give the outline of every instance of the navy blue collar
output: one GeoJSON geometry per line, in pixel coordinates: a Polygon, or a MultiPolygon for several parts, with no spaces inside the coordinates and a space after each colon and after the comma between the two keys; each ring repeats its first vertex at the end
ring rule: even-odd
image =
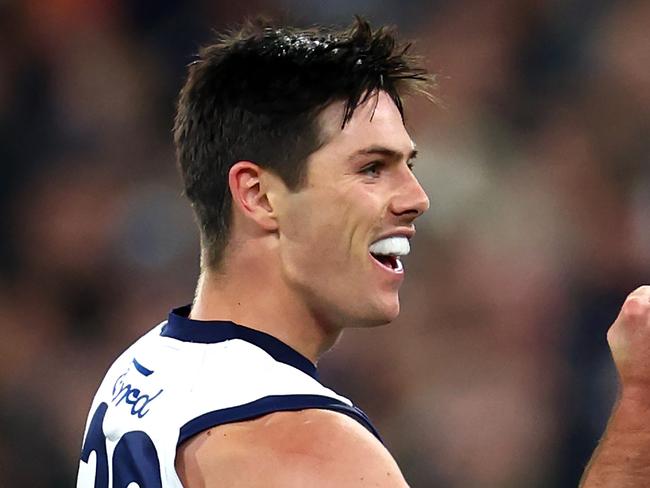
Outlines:
{"type": "Polygon", "coordinates": [[[232,339],[240,339],[260,347],[276,360],[294,367],[317,379],[319,375],[314,364],[308,359],[278,339],[266,333],[256,330],[228,321],[202,321],[190,319],[191,304],[172,310],[169,314],[167,323],[162,327],[161,336],[170,337],[181,341],[206,344],[221,342],[232,339]]]}

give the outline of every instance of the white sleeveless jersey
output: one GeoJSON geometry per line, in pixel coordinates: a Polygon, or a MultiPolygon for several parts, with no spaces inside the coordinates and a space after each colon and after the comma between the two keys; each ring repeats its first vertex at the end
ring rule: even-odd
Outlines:
{"type": "Polygon", "coordinates": [[[378,434],[364,413],[348,400],[322,385],[318,380],[316,368],[309,360],[277,339],[265,333],[225,321],[195,321],[188,318],[190,306],[171,311],[167,320],[142,337],[124,352],[109,369],[93,401],[86,425],[76,488],[127,488],[183,487],[174,468],[177,446],[192,436],[213,426],[252,419],[273,412],[313,408],[333,410],[351,416],[379,438],[378,434]]]}

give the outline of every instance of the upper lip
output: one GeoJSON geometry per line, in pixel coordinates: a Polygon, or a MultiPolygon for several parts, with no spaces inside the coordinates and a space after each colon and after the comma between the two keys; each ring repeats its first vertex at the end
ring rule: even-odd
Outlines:
{"type": "Polygon", "coordinates": [[[391,237],[405,237],[410,240],[415,234],[415,227],[405,227],[403,228],[398,228],[386,233],[381,235],[373,240],[371,243],[372,244],[386,238],[391,237]]]}

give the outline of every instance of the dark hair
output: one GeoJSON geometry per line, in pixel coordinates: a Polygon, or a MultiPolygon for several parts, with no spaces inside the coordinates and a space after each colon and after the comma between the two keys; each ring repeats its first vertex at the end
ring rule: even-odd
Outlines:
{"type": "Polygon", "coordinates": [[[338,31],[319,27],[301,30],[289,27],[274,27],[262,21],[248,22],[241,30],[220,36],[216,43],[201,49],[197,60],[190,64],[188,77],[180,93],[175,121],[174,136],[185,194],[191,202],[200,226],[203,252],[208,267],[218,266],[229,238],[232,204],[227,175],[232,165],[241,160],[251,161],[274,172],[294,191],[303,185],[306,158],[323,144],[318,117],[324,108],[337,100],[345,103],[342,127],[349,121],[358,105],[380,90],[387,92],[403,115],[401,95],[407,91],[427,92],[431,78],[408,52],[411,44],[399,45],[392,30],[384,27],[374,31],[366,21],[358,17],[347,30],[338,31]]]}

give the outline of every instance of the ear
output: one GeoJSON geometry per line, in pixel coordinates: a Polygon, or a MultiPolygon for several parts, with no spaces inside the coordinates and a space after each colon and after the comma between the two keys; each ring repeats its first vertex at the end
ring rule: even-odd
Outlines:
{"type": "Polygon", "coordinates": [[[273,231],[277,229],[277,220],[275,212],[268,195],[267,180],[265,170],[256,164],[249,161],[239,161],[230,168],[228,180],[230,190],[233,200],[233,206],[237,208],[244,216],[258,224],[263,229],[269,231],[273,231]]]}

